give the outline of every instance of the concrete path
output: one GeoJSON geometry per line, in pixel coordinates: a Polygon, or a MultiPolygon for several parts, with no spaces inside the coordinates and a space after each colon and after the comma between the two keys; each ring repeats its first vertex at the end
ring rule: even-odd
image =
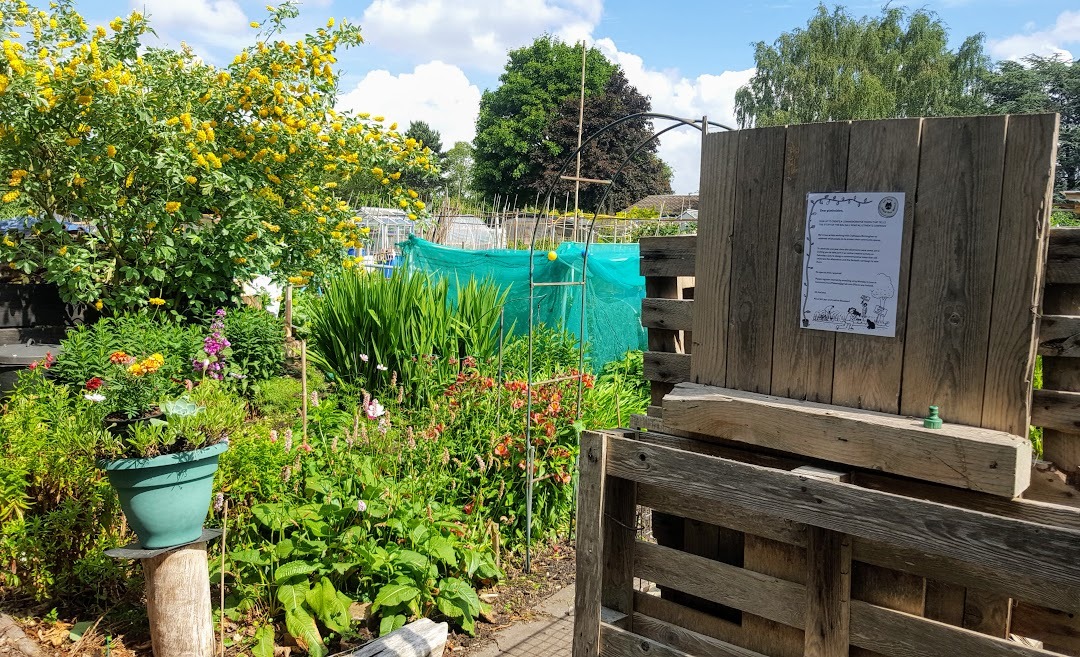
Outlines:
{"type": "Polygon", "coordinates": [[[560,590],[535,608],[538,618],[531,622],[514,625],[497,632],[493,637],[493,641],[476,653],[474,657],[569,657],[571,653],[573,630],[574,586],[570,585],[560,590]]]}

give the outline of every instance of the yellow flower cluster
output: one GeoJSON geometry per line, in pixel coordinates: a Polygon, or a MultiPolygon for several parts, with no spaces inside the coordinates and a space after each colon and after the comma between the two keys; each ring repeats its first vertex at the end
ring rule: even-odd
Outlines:
{"type": "Polygon", "coordinates": [[[149,304],[155,306],[161,306],[165,304],[165,300],[159,297],[151,297],[147,300],[149,304]]]}
{"type": "Polygon", "coordinates": [[[164,365],[164,359],[162,353],[155,353],[143,360],[132,363],[127,367],[127,372],[134,376],[139,377],[156,372],[164,365]]]}

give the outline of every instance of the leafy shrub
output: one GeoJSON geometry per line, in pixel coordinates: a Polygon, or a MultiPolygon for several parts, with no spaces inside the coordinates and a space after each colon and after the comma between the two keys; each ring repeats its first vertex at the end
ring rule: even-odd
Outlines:
{"type": "MultiPolygon", "coordinates": [[[[534,379],[539,380],[551,378],[558,372],[562,372],[579,366],[579,354],[577,337],[567,331],[541,324],[534,328],[533,347],[533,369],[534,379]]],[[[528,356],[529,340],[527,335],[516,335],[506,340],[503,350],[503,369],[507,378],[526,378],[528,371],[528,356]]]]}
{"type": "Polygon", "coordinates": [[[173,320],[139,314],[104,318],[92,325],[84,325],[70,331],[62,342],[62,349],[52,370],[61,381],[80,388],[92,377],[105,378],[113,366],[108,359],[116,351],[139,354],[161,353],[166,359],[158,373],[164,378],[179,381],[192,377],[191,361],[202,346],[200,332],[197,328],[179,323],[173,320]]]}
{"type": "Polygon", "coordinates": [[[231,344],[231,361],[244,373],[248,380],[255,382],[271,378],[280,374],[284,364],[285,327],[282,320],[261,309],[244,306],[237,309],[229,310],[225,318],[225,331],[231,344]]]}
{"type": "Polygon", "coordinates": [[[457,370],[457,360],[469,356],[483,360],[493,357],[497,349],[499,311],[505,296],[493,282],[457,286],[452,297],[448,281],[398,269],[390,277],[348,271],[333,281],[315,308],[310,321],[312,361],[332,374],[342,382],[365,386],[377,390],[385,389],[395,376],[405,385],[413,403],[425,403],[457,370]]]}

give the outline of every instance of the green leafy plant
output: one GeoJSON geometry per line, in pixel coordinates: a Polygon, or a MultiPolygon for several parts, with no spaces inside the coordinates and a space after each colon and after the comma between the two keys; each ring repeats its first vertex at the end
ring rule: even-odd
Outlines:
{"type": "Polygon", "coordinates": [[[230,310],[225,317],[224,328],[231,344],[231,358],[236,367],[241,371],[249,383],[265,380],[280,374],[284,364],[285,328],[282,320],[261,309],[243,306],[237,309],[230,310]]]}

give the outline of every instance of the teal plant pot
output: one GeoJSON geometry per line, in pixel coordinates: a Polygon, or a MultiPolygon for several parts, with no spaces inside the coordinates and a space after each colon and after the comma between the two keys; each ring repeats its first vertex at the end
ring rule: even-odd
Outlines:
{"type": "Polygon", "coordinates": [[[143,548],[156,549],[171,547],[195,541],[201,536],[203,525],[208,514],[214,477],[220,456],[228,447],[227,442],[220,442],[197,450],[142,459],[120,459],[101,463],[110,482],[117,492],[121,506],[130,526],[136,533],[143,548]]]}

